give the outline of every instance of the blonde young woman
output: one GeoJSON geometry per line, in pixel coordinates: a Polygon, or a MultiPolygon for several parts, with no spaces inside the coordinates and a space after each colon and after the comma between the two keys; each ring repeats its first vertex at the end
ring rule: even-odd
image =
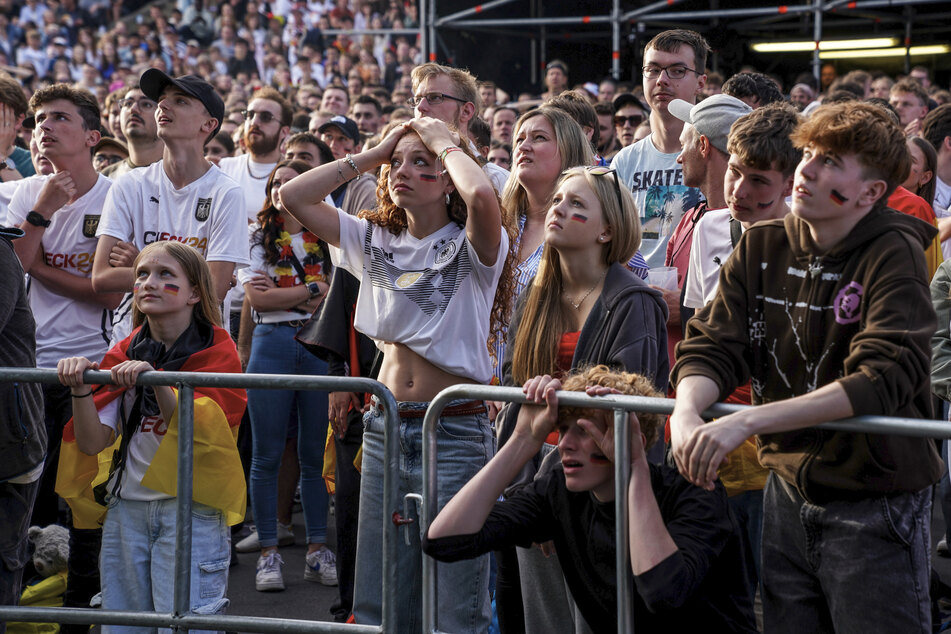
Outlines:
{"type": "MultiPolygon", "coordinates": [[[[517,261],[515,294],[520,295],[530,279],[534,277],[541,261],[545,235],[545,219],[560,175],[569,168],[594,165],[594,153],[579,124],[562,110],[543,106],[522,115],[517,121],[513,135],[512,172],[502,194],[503,208],[507,218],[506,224],[518,227],[516,242],[517,261]]],[[[642,277],[646,277],[646,265],[635,248],[631,253],[631,266],[642,277]]],[[[505,355],[505,339],[497,343],[497,358],[500,364],[505,355]]],[[[500,365],[496,373],[499,380],[503,378],[500,365]]]]}
{"type": "MultiPolygon", "coordinates": [[[[567,170],[559,180],[544,222],[544,244],[537,274],[519,298],[510,326],[503,372],[505,385],[523,385],[534,376],[560,376],[598,363],[649,377],[658,389],[665,389],[669,369],[666,352],[666,307],[659,292],[651,288],[625,265],[640,245],[641,231],[631,192],[621,188],[615,171],[602,167],[578,167],[567,170]]],[[[535,549],[518,549],[518,565],[525,631],[534,632],[575,632],[580,618],[572,615],[556,558],[545,559],[535,549]],[[563,601],[551,600],[552,595],[565,597],[563,601]]],[[[511,592],[498,598],[500,622],[518,623],[520,607],[511,592]]],[[[507,406],[499,415],[499,447],[503,445],[514,429],[518,406],[507,406]]],[[[499,584],[503,589],[515,586],[511,557],[500,552],[499,584]]],[[[552,439],[516,482],[531,482],[545,455],[554,449],[557,439],[552,439]]]]}
{"type": "MultiPolygon", "coordinates": [[[[506,265],[510,239],[503,225],[498,197],[480,166],[443,122],[425,116],[394,127],[380,144],[366,151],[320,166],[283,186],[280,196],[286,210],[330,244],[334,262],[361,280],[354,327],[376,341],[385,354],[379,377],[400,403],[401,493],[421,490],[421,418],[429,402],[442,388],[461,383],[489,383],[493,372],[487,341],[504,319],[511,295],[511,271],[506,265]],[[353,217],[324,203],[325,196],[346,181],[382,166],[376,210],[353,217]]],[[[376,402],[366,415],[353,613],[358,624],[381,622],[383,514],[394,509],[382,509],[384,413],[376,402]]],[[[494,453],[494,442],[483,402],[450,402],[437,427],[440,499],[443,503],[483,466],[494,453]]],[[[452,632],[483,632],[489,627],[488,557],[439,567],[439,627],[452,632]]],[[[398,548],[399,587],[398,618],[392,631],[413,632],[420,628],[420,545],[417,533],[412,546],[398,548]]]]}

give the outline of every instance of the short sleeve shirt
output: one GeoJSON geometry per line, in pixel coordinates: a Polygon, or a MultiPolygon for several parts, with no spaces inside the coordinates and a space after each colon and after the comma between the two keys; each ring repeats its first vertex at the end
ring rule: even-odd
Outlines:
{"type": "Polygon", "coordinates": [[[446,372],[487,384],[493,375],[487,346],[491,308],[508,249],[507,234],[502,230],[497,261],[489,266],[482,264],[467,238],[465,227],[452,222],[424,238],[416,238],[405,230],[396,235],[364,219],[354,218],[338,208],[340,227],[340,248],[331,247],[333,262],[361,280],[354,323],[355,328],[381,345],[386,342],[401,343],[446,372]]]}
{"type": "MultiPolygon", "coordinates": [[[[36,323],[37,367],[55,367],[60,359],[70,356],[83,356],[98,361],[107,352],[112,326],[112,313],[100,305],[67,297],[48,287],[38,279],[32,278],[29,285],[29,301],[36,323]]],[[[92,188],[77,200],[62,207],[52,216],[50,225],[43,233],[41,244],[46,264],[75,276],[90,278],[97,243],[96,233],[104,202],[113,183],[101,174],[92,188]]],[[[50,176],[40,176],[21,180],[8,209],[7,224],[13,226],[22,225],[50,176]]]]}
{"type": "Polygon", "coordinates": [[[649,136],[621,150],[612,162],[612,166],[633,193],[642,226],[642,243],[640,249],[650,267],[664,266],[667,243],[685,212],[695,207],[703,198],[699,189],[688,187],[683,183],[682,168],[676,161],[679,152],[667,154],[658,151],[649,136]]]}

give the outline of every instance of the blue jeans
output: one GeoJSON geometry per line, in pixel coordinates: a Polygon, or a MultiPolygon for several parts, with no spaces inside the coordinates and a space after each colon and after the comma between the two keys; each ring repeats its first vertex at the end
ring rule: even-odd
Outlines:
{"type": "MultiPolygon", "coordinates": [[[[173,612],[174,590],[173,586],[175,555],[178,546],[175,533],[177,499],[171,498],[151,502],[128,500],[111,497],[104,525],[100,561],[103,609],[143,612],[173,612]]],[[[230,559],[230,532],[221,512],[213,508],[192,502],[192,539],[189,606],[192,612],[198,614],[217,614],[223,612],[229,602],[225,597],[230,559]]],[[[107,625],[102,627],[104,634],[142,634],[153,632],[154,628],[107,625]]]]}
{"type": "MultiPolygon", "coordinates": [[[[384,417],[382,411],[373,407],[364,417],[364,443],[353,613],[358,624],[380,624],[382,616],[382,522],[394,509],[383,509],[383,457],[384,417]]],[[[437,427],[438,479],[438,509],[443,508],[450,498],[484,466],[494,453],[494,443],[487,415],[482,413],[462,416],[441,417],[437,427]]],[[[491,616],[488,588],[489,572],[489,556],[485,555],[473,560],[437,565],[438,624],[440,631],[458,633],[487,631],[491,616]]],[[[419,530],[409,530],[410,546],[401,536],[396,545],[398,579],[387,581],[397,585],[397,623],[389,626],[392,632],[418,632],[421,628],[421,568],[422,556],[419,530]]],[[[422,418],[401,418],[398,440],[400,444],[399,506],[405,493],[422,491],[422,418]]],[[[425,409],[428,403],[401,403],[401,408],[425,409]]],[[[419,526],[418,515],[411,512],[415,525],[419,526]]]]}
{"type": "Polygon", "coordinates": [[[807,503],[793,487],[771,472],[765,488],[762,557],[764,628],[765,633],[833,632],[844,634],[878,632],[931,633],[931,617],[929,596],[931,487],[915,493],[903,493],[854,501],[835,501],[821,506],[807,503]]]}
{"type": "MultiPolygon", "coordinates": [[[[292,417],[297,418],[301,495],[308,543],[326,543],[328,492],[322,476],[324,451],[328,424],[328,394],[322,391],[310,391],[247,389],[248,407],[252,428],[253,450],[250,474],[250,490],[252,507],[261,547],[277,546],[277,497],[279,468],[287,437],[287,429],[292,417]]],[[[326,374],[327,364],[310,353],[294,340],[297,328],[279,324],[257,324],[254,329],[251,354],[247,371],[251,373],[286,374],[314,376],[326,374]]]]}

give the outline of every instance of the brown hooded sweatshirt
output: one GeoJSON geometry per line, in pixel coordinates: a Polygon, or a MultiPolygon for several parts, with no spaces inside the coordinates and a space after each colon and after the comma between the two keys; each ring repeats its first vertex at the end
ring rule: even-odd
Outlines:
{"type": "MultiPolygon", "coordinates": [[[[935,228],[920,220],[880,206],[863,217],[845,239],[823,254],[812,239],[807,225],[791,213],[782,220],[759,223],[748,230],[721,270],[718,295],[687,324],[687,338],[679,344],[671,382],[696,373],[711,378],[720,388],[720,400],[750,379],[754,405],[792,398],[838,380],[846,392],[856,416],[868,414],[930,419],[930,339],[937,325],[930,297],[923,247],[933,239],[935,228]]],[[[904,436],[856,433],[806,428],[795,431],[762,435],[758,439],[760,461],[814,503],[920,490],[939,480],[944,468],[931,440],[904,436]]]]}

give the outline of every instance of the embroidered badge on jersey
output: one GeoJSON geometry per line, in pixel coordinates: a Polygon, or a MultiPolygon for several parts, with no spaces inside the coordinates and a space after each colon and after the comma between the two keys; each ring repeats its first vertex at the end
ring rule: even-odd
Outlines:
{"type": "Polygon", "coordinates": [[[198,198],[195,213],[196,220],[201,221],[206,221],[210,214],[211,203],[212,199],[210,198],[198,198]]]}
{"type": "Polygon", "coordinates": [[[82,236],[89,238],[94,238],[100,221],[100,215],[84,215],[82,230],[82,236]]]}
{"type": "Polygon", "coordinates": [[[442,264],[451,260],[456,250],[456,245],[454,242],[450,241],[438,251],[435,257],[435,264],[442,264]]]}

